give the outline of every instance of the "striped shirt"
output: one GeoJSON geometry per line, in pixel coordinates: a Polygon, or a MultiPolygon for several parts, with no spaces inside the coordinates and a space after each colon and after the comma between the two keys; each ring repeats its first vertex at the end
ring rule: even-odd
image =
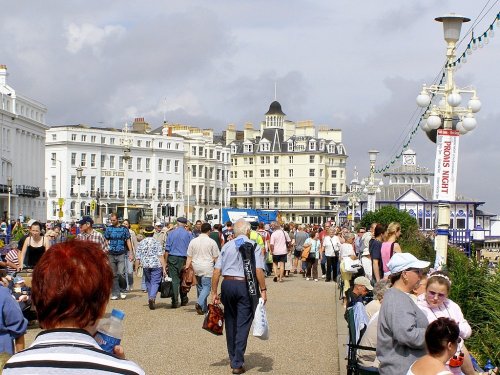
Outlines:
{"type": "Polygon", "coordinates": [[[76,237],[77,241],[78,240],[90,241],[98,244],[102,246],[103,251],[108,252],[109,250],[108,245],[103,236],[100,232],[97,231],[92,229],[91,233],[80,232],[76,237]]]}
{"type": "Polygon", "coordinates": [[[65,328],[44,331],[38,334],[34,342],[29,348],[18,353],[11,357],[5,365],[2,374],[83,374],[121,374],[134,375],[146,373],[138,365],[131,361],[118,358],[102,350],[86,330],[65,328]]]}

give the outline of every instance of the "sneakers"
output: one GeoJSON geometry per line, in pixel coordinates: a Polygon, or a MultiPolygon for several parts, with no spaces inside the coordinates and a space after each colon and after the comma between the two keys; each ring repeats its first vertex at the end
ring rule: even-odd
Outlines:
{"type": "Polygon", "coordinates": [[[326,278],[326,275],[323,275],[320,277],[325,278],[326,278]]]}
{"type": "Polygon", "coordinates": [[[311,279],[308,277],[306,277],[306,280],[309,281],[311,279]]]}
{"type": "Polygon", "coordinates": [[[315,282],[318,282],[318,279],[314,279],[315,282]]]}
{"type": "Polygon", "coordinates": [[[121,299],[125,299],[127,295],[124,293],[120,293],[120,297],[121,299]]]}
{"type": "Polygon", "coordinates": [[[149,309],[151,310],[155,310],[155,299],[149,299],[148,303],[149,305],[149,309]]]}
{"type": "Polygon", "coordinates": [[[117,300],[118,298],[118,296],[111,296],[111,300],[117,300]]]}

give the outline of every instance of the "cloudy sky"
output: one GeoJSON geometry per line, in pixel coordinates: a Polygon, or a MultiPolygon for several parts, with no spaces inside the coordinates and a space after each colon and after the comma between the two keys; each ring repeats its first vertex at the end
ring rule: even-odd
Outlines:
{"type": "MultiPolygon", "coordinates": [[[[500,9],[499,1],[442,0],[381,0],[363,1],[291,0],[127,1],[4,1],[0,18],[0,63],[8,66],[10,83],[19,93],[42,102],[48,107],[48,125],[85,123],[94,126],[121,127],[135,117],[143,117],[155,127],[164,120],[223,131],[230,122],[242,129],[244,122],[259,123],[274,97],[274,86],[277,82],[277,96],[289,120],[309,120],[343,130],[344,142],[349,154],[349,180],[356,165],[362,177],[368,174],[368,149],[380,150],[377,167],[382,167],[396,155],[416,122],[415,101],[423,83],[432,83],[444,64],[445,50],[441,24],[434,21],[435,17],[453,11],[477,21],[464,25],[462,37],[473,27],[477,35],[485,31],[500,9]]],[[[460,138],[460,159],[457,191],[465,196],[486,201],[485,209],[500,214],[499,132],[500,118],[499,92],[500,29],[495,28],[496,36],[484,47],[474,52],[455,74],[458,87],[475,86],[483,105],[475,131],[460,138]]],[[[435,147],[420,130],[409,145],[416,151],[418,164],[433,168],[435,147]]],[[[461,53],[467,45],[465,41],[457,49],[461,53]]]]}

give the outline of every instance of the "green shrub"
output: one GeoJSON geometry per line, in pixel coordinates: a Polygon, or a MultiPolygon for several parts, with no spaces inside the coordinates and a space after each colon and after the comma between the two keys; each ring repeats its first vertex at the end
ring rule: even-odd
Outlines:
{"type": "Polygon", "coordinates": [[[414,236],[414,234],[418,232],[418,224],[415,218],[413,217],[405,211],[401,211],[395,207],[391,206],[384,206],[378,210],[366,213],[363,217],[358,226],[364,227],[368,227],[374,222],[383,224],[387,226],[390,222],[396,222],[400,223],[402,236],[401,239],[406,239],[414,236]]]}

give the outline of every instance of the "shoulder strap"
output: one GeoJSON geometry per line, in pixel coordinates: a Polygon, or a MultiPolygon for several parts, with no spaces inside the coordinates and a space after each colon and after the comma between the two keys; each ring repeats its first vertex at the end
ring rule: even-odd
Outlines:
{"type": "Polygon", "coordinates": [[[391,245],[390,252],[390,257],[391,259],[394,253],[394,246],[395,242],[394,241],[391,245]]]}

